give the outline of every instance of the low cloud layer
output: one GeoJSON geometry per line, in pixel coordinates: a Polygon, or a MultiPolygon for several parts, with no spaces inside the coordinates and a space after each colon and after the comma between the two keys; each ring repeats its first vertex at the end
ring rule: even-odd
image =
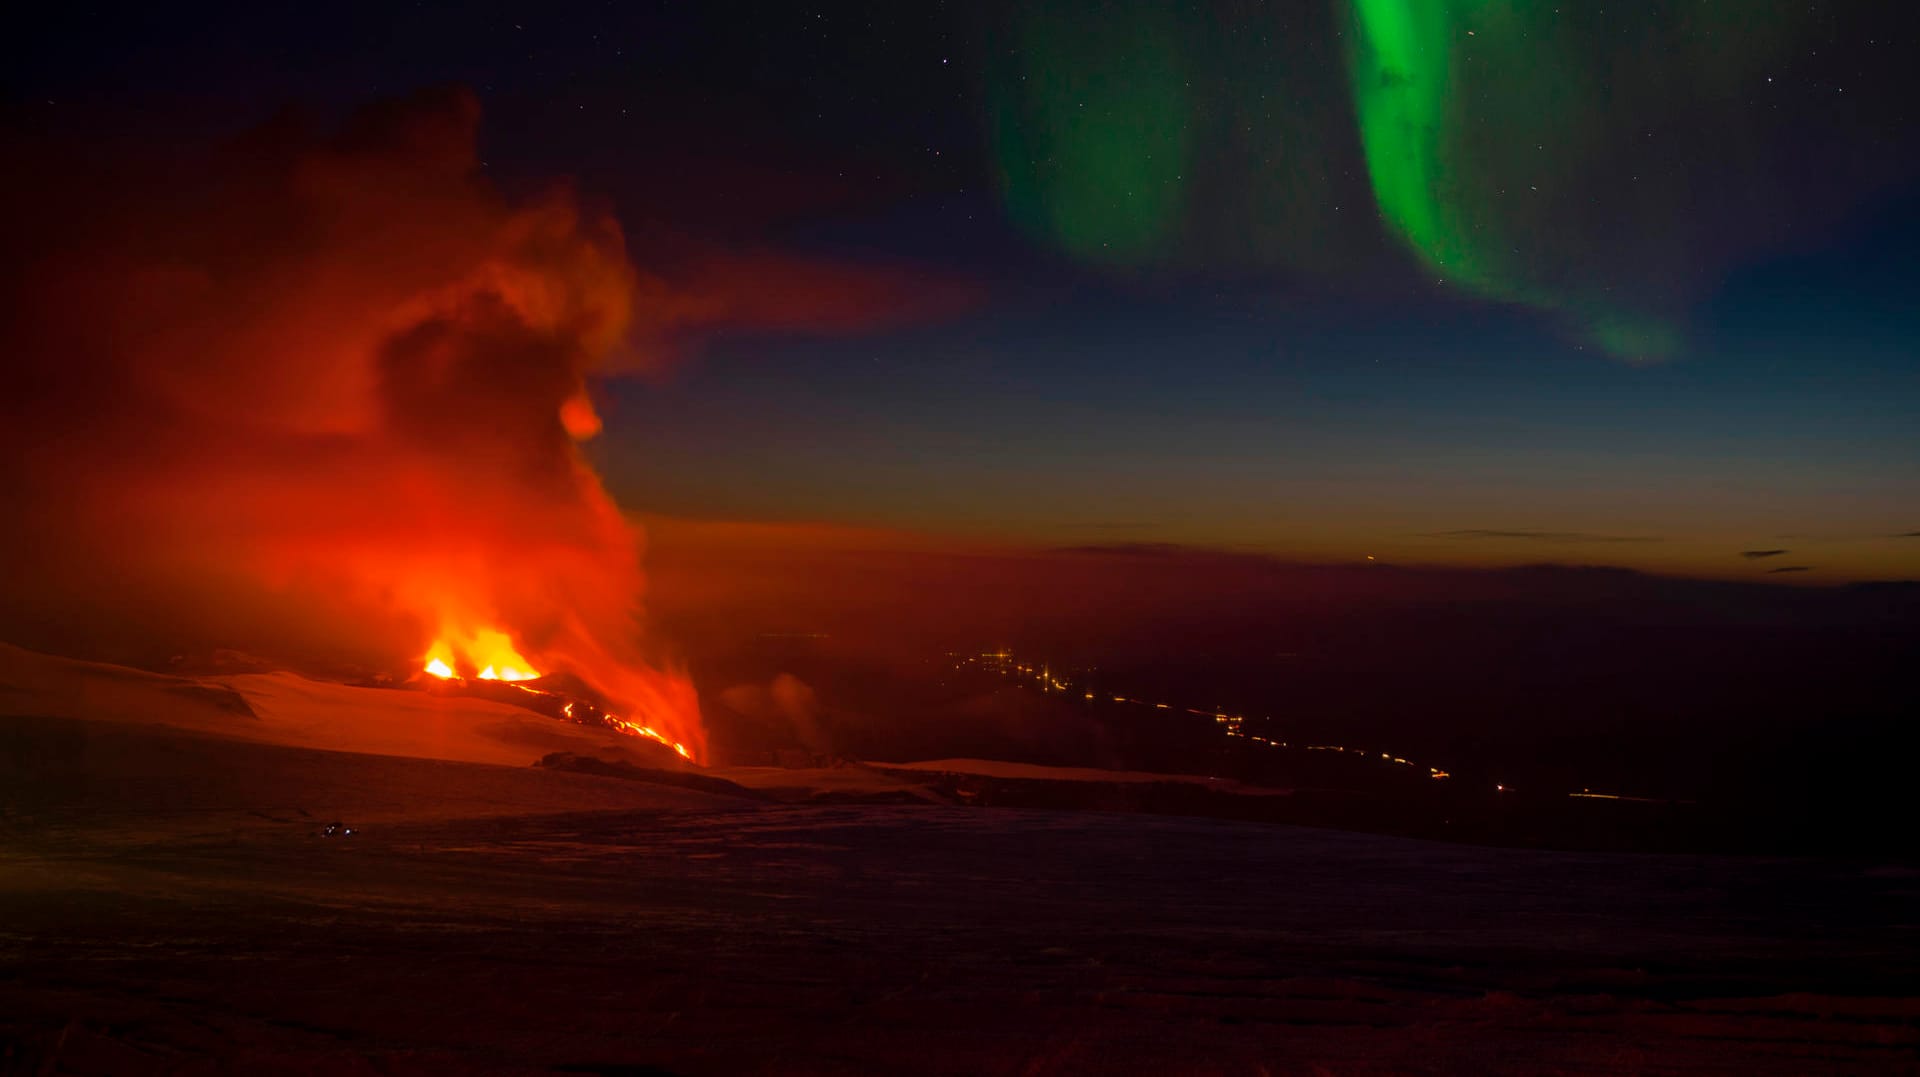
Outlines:
{"type": "Polygon", "coordinates": [[[1581,532],[1497,529],[1462,529],[1424,533],[1419,537],[1481,540],[1514,540],[1550,543],[1645,543],[1663,541],[1656,536],[1617,535],[1581,532]]]}

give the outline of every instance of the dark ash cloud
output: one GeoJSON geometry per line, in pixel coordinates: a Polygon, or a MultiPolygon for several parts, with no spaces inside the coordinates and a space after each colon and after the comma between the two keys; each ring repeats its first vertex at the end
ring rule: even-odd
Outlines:
{"type": "Polygon", "coordinates": [[[1762,550],[1746,550],[1740,552],[1740,557],[1748,559],[1760,559],[1779,556],[1792,551],[1785,549],[1764,549],[1762,550]]]}
{"type": "Polygon", "coordinates": [[[1811,570],[1811,566],[1797,565],[1792,566],[1782,566],[1768,570],[1768,574],[1773,574],[1807,572],[1811,570]]]}

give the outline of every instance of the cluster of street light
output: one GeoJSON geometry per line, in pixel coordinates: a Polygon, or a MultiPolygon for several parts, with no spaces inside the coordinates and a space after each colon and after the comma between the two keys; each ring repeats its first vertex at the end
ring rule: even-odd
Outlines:
{"type": "MultiPolygon", "coordinates": [[[[1342,745],[1296,744],[1244,730],[1245,716],[1222,711],[1187,707],[1110,693],[1104,697],[1116,704],[1144,707],[1162,711],[1177,711],[1211,720],[1222,728],[1223,735],[1268,747],[1349,754],[1366,758],[1377,757],[1382,762],[1424,771],[1433,780],[1449,780],[1453,775],[1443,768],[1421,764],[1395,753],[1342,745]]],[[[1056,674],[1048,662],[1036,666],[1017,661],[1009,650],[974,653],[948,652],[947,657],[956,671],[972,668],[1003,675],[1024,683],[1036,685],[1042,692],[1078,693],[1087,703],[1098,702],[1102,696],[1084,683],[1077,684],[1072,674],[1056,674]]],[[[1657,803],[1654,798],[1599,792],[1586,788],[1565,795],[1579,799],[1657,803]]],[[[1514,791],[1506,783],[1494,783],[1495,792],[1506,793],[1514,791]]]]}
{"type": "MultiPolygon", "coordinates": [[[[975,654],[947,653],[955,670],[963,670],[970,666],[1036,684],[1042,692],[1072,692],[1076,690],[1071,678],[1055,674],[1050,664],[1033,665],[1017,662],[1008,650],[975,654]]],[[[1284,749],[1294,747],[1290,742],[1245,731],[1245,716],[1196,708],[1176,708],[1173,704],[1113,694],[1107,697],[1114,703],[1168,711],[1179,710],[1187,714],[1211,719],[1222,728],[1225,735],[1265,746],[1284,749]]],[[[1427,771],[1429,777],[1436,780],[1451,779],[1451,773],[1439,767],[1422,766],[1396,754],[1340,745],[1300,745],[1303,750],[1348,753],[1363,757],[1378,755],[1381,760],[1394,764],[1427,771]]],[[[1100,696],[1092,689],[1082,688],[1078,690],[1086,702],[1096,702],[1100,696]]],[[[1506,792],[1509,788],[1503,783],[1496,783],[1496,791],[1506,792]]],[[[1574,795],[1601,796],[1589,793],[1574,795]]]]}

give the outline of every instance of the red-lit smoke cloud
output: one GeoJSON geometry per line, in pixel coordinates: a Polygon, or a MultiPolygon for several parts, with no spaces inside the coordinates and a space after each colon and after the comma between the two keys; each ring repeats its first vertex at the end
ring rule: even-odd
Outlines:
{"type": "Polygon", "coordinates": [[[977,300],[976,290],[963,281],[889,267],[797,256],[775,250],[706,251],[683,261],[672,279],[645,275],[639,285],[640,302],[650,316],[637,334],[640,360],[651,361],[684,351],[709,332],[739,327],[772,332],[849,333],[902,326],[955,313],[977,300]]]}
{"type": "Polygon", "coordinates": [[[359,660],[411,661],[444,634],[503,628],[538,668],[579,673],[629,712],[699,750],[698,705],[686,676],[651,660],[639,621],[643,591],[640,540],[584,461],[575,440],[597,431],[588,378],[616,364],[630,369],[693,334],[734,325],[833,330],[861,327],[900,305],[899,287],[835,266],[809,278],[804,262],[775,255],[706,257],[706,271],[678,280],[636,272],[612,217],[588,211],[565,189],[510,203],[481,174],[474,151],[479,109],[468,95],[446,91],[364,110],[334,132],[282,120],[214,153],[109,154],[46,142],[12,156],[5,209],[9,242],[4,330],[12,387],[4,407],[5,507],[13,521],[3,552],[22,577],[4,610],[10,633],[71,644],[86,635],[299,650],[359,660]]]}

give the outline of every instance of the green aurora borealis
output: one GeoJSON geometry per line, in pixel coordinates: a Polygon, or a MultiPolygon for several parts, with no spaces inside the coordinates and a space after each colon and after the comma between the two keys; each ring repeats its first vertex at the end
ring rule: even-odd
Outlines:
{"type": "Polygon", "coordinates": [[[1505,0],[1336,0],[1325,9],[1296,8],[1289,16],[1221,8],[1204,17],[1143,3],[1022,5],[1000,34],[1011,46],[989,52],[985,106],[995,176],[1009,216],[1030,235],[1075,259],[1114,271],[1267,266],[1364,287],[1390,265],[1373,254],[1396,245],[1439,286],[1480,299],[1538,309],[1590,347],[1628,361],[1665,361],[1685,350],[1686,312],[1727,252],[1765,246],[1791,225],[1797,208],[1762,186],[1748,187],[1737,227],[1704,202],[1730,177],[1764,173],[1769,163],[1753,93],[1795,42],[1796,15],[1756,21],[1740,3],[1650,3],[1629,13],[1505,0]]]}
{"type": "Polygon", "coordinates": [[[1188,149],[1190,104],[1171,20],[1146,3],[1135,3],[1094,20],[1076,19],[1057,9],[1038,8],[1020,17],[1014,60],[996,82],[990,111],[1002,187],[1010,213],[1024,227],[1086,261],[1133,264],[1163,253],[1179,222],[1188,149]]]}
{"type": "MultiPolygon", "coordinates": [[[[1531,305],[1568,315],[1594,344],[1620,358],[1638,362],[1671,359],[1681,347],[1678,327],[1656,314],[1608,298],[1609,287],[1578,266],[1579,248],[1561,246],[1568,232],[1556,218],[1581,211],[1569,201],[1602,202],[1578,177],[1595,172],[1616,138],[1632,138],[1631,130],[1607,130],[1620,102],[1634,103],[1631,85],[1616,94],[1604,68],[1631,63],[1630,50],[1598,57],[1581,47],[1576,25],[1555,5],[1494,0],[1351,0],[1347,55],[1355,113],[1372,189],[1385,223],[1430,270],[1449,283],[1489,298],[1531,305]]],[[[1705,4],[1689,14],[1690,21],[1735,20],[1724,5],[1705,4]]],[[[1742,71],[1738,64],[1696,73],[1703,80],[1742,71]]],[[[1657,13],[1640,31],[1655,36],[1661,29],[1657,13]]]]}
{"type": "MultiPolygon", "coordinates": [[[[16,216],[55,253],[98,233],[106,261],[75,259],[77,281],[129,279],[128,302],[163,306],[231,258],[179,208],[155,213],[161,231],[121,226],[121,201],[164,186],[201,206],[231,193],[190,179],[203,160],[252,160],[247,182],[277,187],[289,145],[337,131],[343,153],[374,153],[411,133],[390,123],[417,89],[466,86],[479,104],[481,183],[515,204],[572,188],[589,216],[617,229],[633,269],[632,336],[592,397],[606,430],[585,446],[621,505],[687,520],[809,521],[1056,547],[1163,544],[1304,558],[1486,566],[1547,562],[1798,583],[1920,579],[1920,117],[1905,10],[1881,0],[1009,0],[900,5],[826,0],[805,5],[341,6],[230,5],[203,17],[171,8],[113,20],[74,4],[35,7],[8,40],[16,216]],[[184,261],[149,278],[117,273],[126,252],[179,239],[184,261]]],[[[34,424],[79,400],[106,407],[149,386],[73,382],[66,350],[131,333],[86,307],[10,395],[34,424]]],[[[322,302],[373,277],[332,265],[288,286],[322,302]]],[[[54,278],[15,242],[20,317],[41,318],[32,289],[54,278]]],[[[280,382],[281,350],[311,335],[296,327],[261,345],[259,375],[280,382]]],[[[332,166],[297,174],[319,194],[366,179],[332,166]]],[[[252,375],[220,388],[236,423],[252,375]]],[[[54,446],[88,431],[71,422],[44,424],[54,446]]],[[[258,232],[278,244],[310,242],[291,227],[258,232]]],[[[535,228],[523,254],[546,264],[535,228]]]]}

